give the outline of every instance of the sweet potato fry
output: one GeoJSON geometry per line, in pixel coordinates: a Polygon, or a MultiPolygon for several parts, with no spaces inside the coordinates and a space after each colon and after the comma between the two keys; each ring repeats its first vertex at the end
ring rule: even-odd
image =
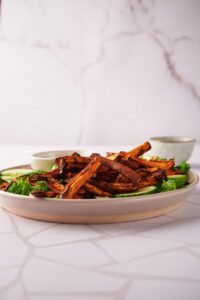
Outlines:
{"type": "MultiPolygon", "coordinates": [[[[107,172],[98,172],[98,169],[97,171],[94,175],[94,176],[97,180],[101,180],[111,182],[115,182],[118,176],[118,172],[115,171],[110,169],[110,170],[105,171],[107,172]]],[[[99,170],[101,167],[100,165],[100,167],[99,170]]]]}
{"type": "Polygon", "coordinates": [[[160,170],[158,171],[153,173],[145,178],[144,178],[138,183],[138,187],[141,188],[153,185],[155,185],[161,181],[166,179],[167,177],[166,171],[164,170],[160,170]]]}
{"type": "Polygon", "coordinates": [[[147,152],[147,151],[151,149],[151,146],[149,142],[147,140],[145,143],[133,149],[125,154],[124,158],[127,159],[130,157],[138,157],[142,155],[147,152]]]}
{"type": "Polygon", "coordinates": [[[147,176],[151,173],[158,171],[158,168],[152,167],[153,168],[148,167],[150,168],[145,167],[147,168],[144,167],[139,168],[137,169],[137,173],[141,175],[143,177],[147,176]]]}
{"type": "Polygon", "coordinates": [[[169,177],[169,175],[177,175],[182,173],[178,170],[176,169],[168,169],[167,171],[166,169],[166,173],[169,177]]]}
{"type": "Polygon", "coordinates": [[[97,181],[94,179],[92,179],[92,183],[96,186],[107,192],[112,194],[121,193],[126,193],[131,192],[136,190],[137,188],[134,184],[129,182],[130,183],[113,183],[102,181],[97,181]]]}
{"type": "Polygon", "coordinates": [[[123,158],[122,158],[118,161],[121,163],[125,165],[134,170],[138,168],[139,168],[139,164],[131,159],[127,159],[127,160],[123,158]]]}
{"type": "Polygon", "coordinates": [[[116,183],[129,183],[130,182],[129,179],[127,179],[124,175],[120,174],[119,173],[116,179],[116,183]]]}
{"type": "Polygon", "coordinates": [[[44,180],[44,181],[49,178],[59,178],[60,174],[60,172],[59,168],[56,169],[50,172],[47,172],[43,174],[35,174],[30,177],[30,182],[34,182],[40,180],[44,180]]]}
{"type": "Polygon", "coordinates": [[[142,155],[147,152],[147,151],[151,149],[151,146],[149,142],[147,140],[144,144],[140,145],[137,147],[127,152],[122,151],[117,153],[108,154],[107,157],[107,158],[111,160],[115,160],[120,156],[124,158],[125,159],[127,159],[131,157],[138,157],[142,155]]]}
{"type": "Polygon", "coordinates": [[[56,180],[53,178],[48,178],[46,182],[46,184],[49,188],[49,190],[50,188],[52,192],[53,191],[57,193],[61,193],[64,189],[64,185],[60,183],[56,180]]]}
{"type": "Polygon", "coordinates": [[[67,199],[73,198],[74,196],[78,191],[85,183],[88,180],[92,177],[101,164],[99,157],[95,157],[93,158],[92,158],[89,164],[80,172],[72,178],[69,181],[66,185],[62,193],[61,192],[61,197],[67,199]]]}
{"type": "Polygon", "coordinates": [[[73,163],[69,163],[65,164],[65,165],[62,170],[62,173],[65,173],[67,170],[67,172],[73,170],[71,171],[78,170],[82,170],[87,164],[88,163],[83,163],[75,162],[73,163]]]}
{"type": "Polygon", "coordinates": [[[73,199],[84,199],[83,195],[81,195],[77,193],[77,195],[76,193],[73,197],[73,199]]]}
{"type": "Polygon", "coordinates": [[[0,184],[0,190],[4,191],[7,190],[7,189],[9,185],[9,183],[5,182],[1,183],[0,184]]]}
{"type": "Polygon", "coordinates": [[[140,165],[140,166],[149,167],[155,167],[159,169],[170,169],[175,165],[174,160],[175,159],[173,159],[166,161],[163,160],[159,161],[154,161],[148,160],[150,161],[140,158],[134,158],[132,159],[140,165]]]}
{"type": "Polygon", "coordinates": [[[113,154],[108,154],[107,157],[109,160],[114,160],[112,161],[116,160],[119,155],[119,153],[111,153],[113,154]]]}
{"type": "Polygon", "coordinates": [[[87,164],[89,162],[89,158],[83,157],[75,153],[73,156],[68,156],[60,157],[56,159],[56,163],[58,166],[60,170],[60,173],[61,177],[65,177],[66,172],[68,172],[73,171],[73,172],[77,170],[78,171],[82,170],[87,164]]]}
{"type": "Polygon", "coordinates": [[[85,189],[95,195],[102,197],[110,197],[111,195],[111,193],[104,191],[92,184],[88,182],[87,181],[84,185],[85,189]]]}
{"type": "Polygon", "coordinates": [[[141,176],[136,172],[130,168],[120,163],[101,156],[98,154],[93,154],[93,157],[98,157],[101,163],[120,173],[130,180],[130,181],[134,183],[138,182],[141,178],[141,176]]]}
{"type": "Polygon", "coordinates": [[[39,198],[54,198],[59,194],[52,191],[34,191],[30,193],[32,194],[32,195],[39,198]]]}

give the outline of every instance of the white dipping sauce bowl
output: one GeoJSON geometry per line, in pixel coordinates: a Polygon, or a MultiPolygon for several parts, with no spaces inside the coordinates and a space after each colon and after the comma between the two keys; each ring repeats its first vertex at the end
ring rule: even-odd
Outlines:
{"type": "Polygon", "coordinates": [[[163,158],[169,159],[174,158],[175,162],[176,165],[180,163],[182,161],[187,161],[190,157],[192,153],[195,143],[195,139],[193,138],[188,137],[172,136],[163,136],[161,137],[154,137],[150,138],[150,142],[152,147],[150,151],[149,150],[148,155],[153,156],[159,156],[163,158]]]}
{"type": "Polygon", "coordinates": [[[35,153],[31,155],[31,159],[30,163],[33,170],[42,170],[47,172],[52,170],[52,168],[55,164],[55,159],[59,157],[70,155],[71,155],[75,152],[79,153],[80,155],[84,155],[84,153],[82,150],[78,149],[74,149],[70,150],[56,150],[43,152],[35,153]]]}

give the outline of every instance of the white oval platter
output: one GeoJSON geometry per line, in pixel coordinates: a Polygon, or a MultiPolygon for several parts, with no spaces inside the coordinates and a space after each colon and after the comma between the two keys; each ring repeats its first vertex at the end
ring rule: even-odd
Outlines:
{"type": "MultiPolygon", "coordinates": [[[[89,224],[122,222],[133,221],[150,218],[162,215],[178,208],[182,204],[197,185],[199,180],[198,175],[193,171],[189,171],[189,185],[177,190],[166,192],[149,195],[123,198],[79,199],[62,199],[40,198],[36,198],[32,196],[26,196],[0,191],[0,206],[4,209],[14,214],[27,218],[44,221],[66,223],[89,224]]],[[[18,166],[13,168],[30,168],[29,164],[24,166],[18,166]]]]}

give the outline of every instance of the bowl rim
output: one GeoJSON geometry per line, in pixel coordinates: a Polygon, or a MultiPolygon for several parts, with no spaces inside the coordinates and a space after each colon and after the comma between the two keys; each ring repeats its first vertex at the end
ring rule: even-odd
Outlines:
{"type": "Polygon", "coordinates": [[[34,153],[30,155],[31,157],[31,159],[36,160],[45,160],[43,161],[49,160],[53,160],[58,157],[63,156],[62,153],[67,153],[65,154],[67,155],[71,155],[70,154],[66,154],[68,153],[66,152],[72,152],[70,153],[76,152],[80,153],[79,152],[83,151],[82,149],[78,149],[72,148],[74,149],[60,150],[53,150],[38,152],[34,153]],[[49,157],[48,155],[49,153],[49,157]],[[53,154],[54,153],[56,154],[53,154]],[[46,155],[48,156],[45,156],[46,155]]]}
{"type": "Polygon", "coordinates": [[[192,137],[180,136],[155,136],[150,138],[150,142],[153,141],[159,142],[162,143],[174,144],[178,143],[176,144],[194,143],[196,142],[196,139],[192,137]]]}

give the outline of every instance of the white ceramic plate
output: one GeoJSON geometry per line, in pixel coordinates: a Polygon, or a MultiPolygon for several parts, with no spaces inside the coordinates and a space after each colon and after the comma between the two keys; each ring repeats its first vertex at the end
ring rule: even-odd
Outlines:
{"type": "MultiPolygon", "coordinates": [[[[120,198],[90,199],[71,199],[67,200],[63,199],[39,198],[14,194],[2,191],[0,191],[0,206],[12,213],[28,218],[38,220],[54,222],[69,223],[108,223],[132,221],[155,217],[169,212],[179,207],[186,199],[191,192],[197,185],[199,180],[198,175],[193,171],[189,171],[189,184],[185,187],[177,190],[161,193],[143,196],[120,198]]],[[[31,168],[27,165],[25,166],[18,166],[13,168],[31,168]]]]}

